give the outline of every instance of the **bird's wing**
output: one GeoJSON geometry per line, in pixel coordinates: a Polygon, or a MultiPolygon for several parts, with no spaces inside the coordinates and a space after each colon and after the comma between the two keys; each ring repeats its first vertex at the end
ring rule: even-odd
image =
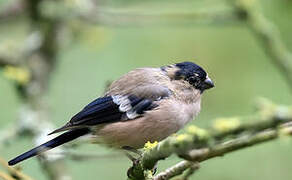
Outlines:
{"type": "MultiPolygon", "coordinates": [[[[86,106],[81,111],[71,118],[71,120],[64,126],[52,132],[51,134],[71,129],[93,126],[98,124],[129,120],[134,119],[143,115],[147,111],[154,109],[158,106],[157,102],[164,98],[168,97],[171,93],[165,93],[164,87],[160,87],[164,90],[153,89],[151,97],[150,95],[139,96],[130,94],[126,95],[108,95],[97,99],[92,102],[86,106]]],[[[149,90],[146,92],[150,93],[149,90]]]]}
{"type": "Polygon", "coordinates": [[[153,100],[139,97],[131,95],[115,95],[113,96],[108,96],[96,99],[91,103],[87,105],[84,109],[73,117],[70,121],[71,124],[75,126],[84,125],[94,125],[107,122],[111,122],[123,120],[133,119],[142,114],[146,111],[154,108],[155,104],[153,100]]]}

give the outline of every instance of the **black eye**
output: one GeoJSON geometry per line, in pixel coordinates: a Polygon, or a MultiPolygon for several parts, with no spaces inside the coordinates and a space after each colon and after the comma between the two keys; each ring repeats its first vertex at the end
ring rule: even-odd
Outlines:
{"type": "Polygon", "coordinates": [[[190,77],[189,76],[188,80],[190,84],[195,85],[199,82],[199,78],[194,76],[190,77]]]}

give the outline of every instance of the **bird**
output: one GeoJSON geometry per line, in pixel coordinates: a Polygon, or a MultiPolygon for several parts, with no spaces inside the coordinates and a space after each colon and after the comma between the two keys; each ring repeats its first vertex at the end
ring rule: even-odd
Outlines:
{"type": "Polygon", "coordinates": [[[156,68],[152,67],[138,68],[131,71],[122,76],[110,85],[104,95],[96,99],[87,105],[78,113],[71,118],[65,125],[48,134],[63,133],[49,141],[34,148],[16,157],[7,163],[11,166],[20,162],[83,136],[88,136],[91,142],[104,144],[110,147],[121,149],[128,147],[135,149],[139,149],[143,147],[145,143],[150,142],[160,141],[175,133],[197,116],[201,109],[201,99],[202,95],[205,91],[214,87],[214,83],[202,67],[193,62],[181,62],[156,68]]]}

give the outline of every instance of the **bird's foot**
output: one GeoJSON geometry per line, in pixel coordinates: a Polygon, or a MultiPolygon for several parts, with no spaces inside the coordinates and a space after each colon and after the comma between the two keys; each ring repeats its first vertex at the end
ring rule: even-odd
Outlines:
{"type": "MultiPolygon", "coordinates": [[[[127,174],[128,176],[129,177],[130,177],[132,173],[133,174],[135,167],[139,167],[139,164],[142,157],[142,152],[134,148],[127,146],[121,148],[126,151],[125,153],[128,158],[132,161],[133,165],[130,169],[129,168],[127,174]],[[137,157],[131,156],[133,155],[129,153],[134,153],[134,154],[139,156],[137,157]]],[[[155,164],[154,168],[151,170],[153,175],[156,174],[157,170],[157,164],[155,164]]]]}
{"type": "Polygon", "coordinates": [[[152,170],[152,175],[155,175],[157,171],[157,163],[156,163],[152,170]]]}
{"type": "Polygon", "coordinates": [[[142,154],[142,152],[136,149],[129,146],[124,146],[121,148],[127,151],[130,151],[131,152],[139,155],[140,157],[142,154]]]}
{"type": "Polygon", "coordinates": [[[142,152],[141,152],[138,150],[134,148],[128,146],[125,146],[121,148],[126,151],[125,153],[128,158],[133,162],[134,165],[135,163],[136,162],[140,160],[142,156],[142,152]],[[138,155],[138,157],[134,157],[131,153],[135,153],[133,154],[138,155]]]}

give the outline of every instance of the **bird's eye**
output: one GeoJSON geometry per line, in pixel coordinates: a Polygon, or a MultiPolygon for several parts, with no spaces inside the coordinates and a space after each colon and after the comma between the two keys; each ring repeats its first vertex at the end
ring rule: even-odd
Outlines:
{"type": "Polygon", "coordinates": [[[194,76],[190,77],[189,76],[188,80],[190,84],[195,85],[198,83],[198,78],[196,77],[192,77],[194,76]]]}

